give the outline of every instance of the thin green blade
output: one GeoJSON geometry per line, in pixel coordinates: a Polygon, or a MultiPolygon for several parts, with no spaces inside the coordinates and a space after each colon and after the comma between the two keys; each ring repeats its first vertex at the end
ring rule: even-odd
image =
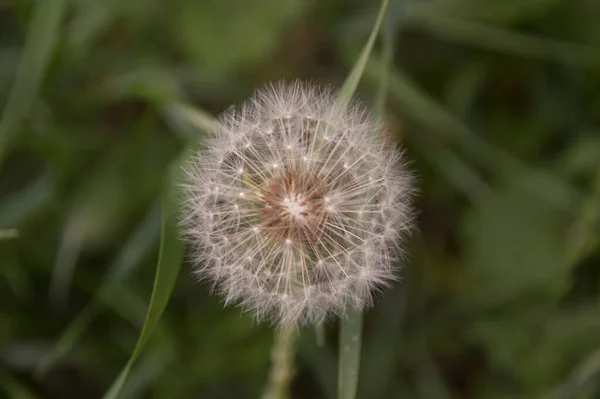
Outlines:
{"type": "Polygon", "coordinates": [[[354,308],[350,308],[342,321],[339,346],[338,395],[338,399],[352,399],[356,396],[360,363],[360,358],[362,337],[363,317],[363,312],[354,308]]]}
{"type": "MultiPolygon", "coordinates": [[[[361,310],[354,309],[350,306],[345,317],[342,319],[340,329],[340,346],[338,372],[338,399],[354,399],[357,392],[360,357],[363,315],[361,310]]],[[[389,4],[389,0],[383,0],[378,13],[377,18],[367,42],[340,90],[339,96],[337,102],[338,106],[344,109],[348,107],[363,75],[373,48],[376,39],[378,35],[386,14],[389,4]]]]}
{"type": "Polygon", "coordinates": [[[147,315],[135,348],[128,362],[104,397],[106,399],[113,399],[118,397],[130,372],[133,365],[142,352],[157,324],[167,304],[179,273],[184,251],[184,246],[178,235],[177,217],[176,212],[178,200],[177,191],[180,172],[180,162],[175,162],[171,167],[169,178],[163,190],[162,203],[162,225],[159,255],[155,280],[147,315]]]}
{"type": "Polygon", "coordinates": [[[383,0],[375,23],[371,33],[359,57],[355,63],[350,73],[344,82],[339,94],[338,101],[338,105],[342,107],[347,107],[352,99],[366,67],[376,39],[378,35],[389,5],[389,0],[383,0]]]}

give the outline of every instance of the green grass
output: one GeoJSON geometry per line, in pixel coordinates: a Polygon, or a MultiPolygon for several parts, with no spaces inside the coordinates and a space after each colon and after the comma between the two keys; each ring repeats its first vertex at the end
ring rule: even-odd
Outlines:
{"type": "MultiPolygon", "coordinates": [[[[127,397],[178,398],[258,398],[264,387],[270,362],[271,330],[235,308],[225,308],[207,284],[195,282],[176,233],[172,196],[166,191],[182,157],[216,123],[214,117],[267,82],[295,78],[342,87],[372,29],[380,1],[239,1],[72,0],[0,3],[0,398],[34,398],[127,397]]],[[[394,139],[404,148],[419,183],[417,231],[409,242],[399,281],[364,316],[357,398],[591,398],[599,395],[600,301],[600,189],[600,29],[600,5],[582,0],[465,0],[399,1],[391,1],[381,40],[376,42],[362,79],[347,87],[383,117],[394,139]]],[[[309,330],[301,332],[292,388],[293,398],[337,398],[339,321],[327,324],[322,347],[309,330]]]]}

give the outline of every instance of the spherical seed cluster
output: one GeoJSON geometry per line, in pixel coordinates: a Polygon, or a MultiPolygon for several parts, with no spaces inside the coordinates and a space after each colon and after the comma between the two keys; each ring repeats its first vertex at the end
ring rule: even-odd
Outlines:
{"type": "Polygon", "coordinates": [[[243,106],[227,111],[222,118],[222,127],[186,169],[188,180],[186,187],[186,211],[183,223],[188,241],[191,245],[198,276],[212,281],[216,290],[230,302],[240,303],[245,309],[253,311],[258,319],[268,318],[281,326],[321,322],[328,316],[342,313],[347,306],[362,307],[372,304],[372,293],[394,279],[393,266],[400,253],[400,238],[410,227],[411,177],[404,169],[400,153],[384,139],[382,126],[355,103],[344,110],[335,105],[335,93],[305,84],[296,83],[292,85],[280,84],[258,92],[243,106]]]}

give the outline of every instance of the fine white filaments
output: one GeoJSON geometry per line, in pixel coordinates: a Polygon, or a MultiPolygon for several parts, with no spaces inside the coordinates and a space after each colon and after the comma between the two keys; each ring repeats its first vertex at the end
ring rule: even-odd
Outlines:
{"type": "Polygon", "coordinates": [[[402,155],[386,137],[386,129],[356,102],[343,109],[335,105],[336,92],[300,83],[288,85],[281,83],[255,93],[251,99],[240,107],[228,110],[221,118],[221,128],[185,169],[187,175],[185,211],[183,221],[185,236],[190,246],[198,278],[212,281],[214,290],[226,298],[226,303],[237,303],[260,319],[268,319],[280,326],[296,326],[308,323],[320,323],[330,316],[341,315],[348,306],[362,308],[373,304],[373,294],[395,279],[394,271],[402,255],[402,239],[411,226],[412,177],[405,169],[402,155]]]}

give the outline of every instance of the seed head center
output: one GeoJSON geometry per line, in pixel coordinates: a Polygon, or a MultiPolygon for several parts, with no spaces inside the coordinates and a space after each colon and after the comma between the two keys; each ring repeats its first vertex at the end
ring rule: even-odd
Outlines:
{"type": "Polygon", "coordinates": [[[282,205],[283,207],[292,218],[299,219],[303,219],[303,213],[306,211],[307,207],[301,195],[293,194],[288,197],[284,198],[282,205]]]}
{"type": "Polygon", "coordinates": [[[312,240],[318,235],[323,222],[322,195],[320,187],[311,176],[305,173],[300,173],[294,169],[288,169],[268,184],[261,197],[261,204],[259,212],[261,224],[261,230],[274,239],[280,241],[290,240],[296,242],[312,240]]]}

